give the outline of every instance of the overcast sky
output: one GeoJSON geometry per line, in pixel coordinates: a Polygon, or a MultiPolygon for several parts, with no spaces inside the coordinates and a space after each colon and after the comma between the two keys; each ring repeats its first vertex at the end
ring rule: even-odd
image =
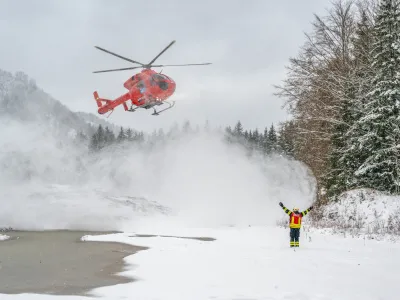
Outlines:
{"type": "Polygon", "coordinates": [[[130,63],[95,49],[96,45],[141,62],[148,62],[173,40],[177,42],[156,61],[161,64],[177,64],[211,62],[210,66],[167,67],[162,70],[177,82],[177,90],[170,100],[176,100],[175,108],[153,117],[150,110],[140,110],[134,113],[124,112],[123,107],[118,107],[108,119],[113,123],[148,131],[162,127],[168,128],[175,122],[181,124],[186,120],[202,125],[207,119],[212,126],[234,125],[239,118],[245,128],[263,128],[287,118],[286,110],[281,108],[283,101],[274,96],[273,84],[280,84],[285,75],[285,68],[289,58],[296,55],[304,41],[304,33],[310,30],[313,13],[324,14],[331,2],[327,0],[309,0],[305,1],[283,0],[250,0],[246,1],[220,0],[203,0],[199,1],[177,0],[138,1],[134,0],[107,1],[103,0],[34,1],[28,0],[0,0],[0,68],[10,72],[23,71],[36,80],[40,87],[74,111],[83,111],[97,114],[97,107],[92,95],[96,89],[101,97],[112,99],[126,92],[123,82],[133,75],[132,71],[127,71],[93,74],[95,70],[134,66],[130,63]]]}

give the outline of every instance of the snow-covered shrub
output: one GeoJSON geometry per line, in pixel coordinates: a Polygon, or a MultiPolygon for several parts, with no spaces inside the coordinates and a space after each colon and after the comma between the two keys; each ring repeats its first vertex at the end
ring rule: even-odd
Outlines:
{"type": "Polygon", "coordinates": [[[365,189],[360,189],[343,193],[336,202],[321,206],[316,207],[308,220],[304,221],[312,227],[318,229],[330,229],[332,233],[341,234],[345,234],[353,236],[364,236],[375,239],[382,238],[387,235],[396,236],[400,237],[400,197],[387,195],[381,192],[365,189]]]}

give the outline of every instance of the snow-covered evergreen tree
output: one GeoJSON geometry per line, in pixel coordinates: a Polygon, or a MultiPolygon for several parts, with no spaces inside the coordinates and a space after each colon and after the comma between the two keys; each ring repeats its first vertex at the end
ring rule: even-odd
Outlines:
{"type": "Polygon", "coordinates": [[[264,130],[262,142],[262,150],[265,156],[268,152],[269,154],[269,146],[268,131],[268,127],[266,126],[264,130]]]}
{"type": "Polygon", "coordinates": [[[125,133],[123,128],[121,125],[119,133],[117,137],[117,142],[121,143],[122,142],[126,140],[127,138],[126,133],[125,133]]]}
{"type": "Polygon", "coordinates": [[[294,137],[295,131],[294,122],[292,121],[288,121],[283,123],[279,129],[278,138],[278,144],[283,154],[292,157],[294,156],[294,148],[295,150],[294,143],[294,137]]]}
{"type": "Polygon", "coordinates": [[[338,110],[338,118],[337,122],[334,126],[329,153],[329,170],[324,177],[324,183],[327,190],[327,195],[329,198],[339,196],[339,194],[346,190],[349,171],[347,164],[347,160],[343,160],[343,155],[346,150],[347,141],[346,138],[346,133],[348,129],[352,125],[354,121],[352,101],[355,99],[354,93],[354,89],[352,89],[352,82],[349,82],[348,88],[344,99],[342,99],[341,104],[338,110]]]}
{"type": "Polygon", "coordinates": [[[126,137],[128,141],[133,141],[134,137],[134,134],[132,129],[130,128],[129,127],[126,131],[126,137]]]}
{"type": "Polygon", "coordinates": [[[113,132],[110,130],[108,126],[105,129],[104,135],[105,145],[108,146],[112,145],[113,144],[115,140],[115,136],[113,132]]]}
{"type": "Polygon", "coordinates": [[[276,152],[278,149],[278,139],[277,134],[275,128],[273,124],[272,123],[268,132],[269,153],[270,152],[276,152]]]}
{"type": "Polygon", "coordinates": [[[186,134],[188,134],[193,133],[194,129],[193,131],[191,124],[189,120],[186,120],[183,125],[182,128],[182,132],[186,134]]]}
{"type": "Polygon", "coordinates": [[[363,109],[368,99],[367,94],[371,89],[371,85],[374,74],[372,63],[373,21],[367,14],[366,8],[361,8],[360,15],[360,21],[357,25],[356,35],[353,42],[354,48],[354,67],[351,76],[351,82],[354,89],[354,96],[348,104],[348,110],[351,110],[351,118],[347,118],[347,130],[344,136],[345,144],[338,162],[342,167],[341,171],[338,175],[346,189],[350,189],[365,186],[361,180],[355,176],[355,172],[368,157],[368,153],[360,145],[361,138],[366,134],[364,126],[359,121],[363,116],[364,112],[363,109]]]}
{"type": "Polygon", "coordinates": [[[89,148],[90,151],[94,152],[99,150],[99,146],[97,134],[93,134],[90,141],[89,148]]]}
{"type": "Polygon", "coordinates": [[[236,124],[234,128],[233,133],[237,138],[241,137],[243,134],[243,128],[242,124],[239,119],[239,121],[236,124]]]}
{"type": "Polygon", "coordinates": [[[400,13],[398,0],[382,0],[377,11],[374,33],[374,43],[372,48],[373,60],[373,66],[375,73],[372,83],[372,90],[368,95],[368,100],[364,105],[364,116],[359,120],[358,124],[365,134],[359,139],[359,145],[368,156],[357,171],[356,174],[360,181],[367,187],[399,194],[400,190],[400,109],[400,13]]]}

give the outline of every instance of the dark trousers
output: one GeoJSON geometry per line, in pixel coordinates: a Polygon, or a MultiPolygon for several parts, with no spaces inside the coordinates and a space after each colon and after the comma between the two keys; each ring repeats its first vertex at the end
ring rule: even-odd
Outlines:
{"type": "Polygon", "coordinates": [[[300,228],[290,228],[290,246],[293,247],[299,247],[299,246],[300,228]]]}

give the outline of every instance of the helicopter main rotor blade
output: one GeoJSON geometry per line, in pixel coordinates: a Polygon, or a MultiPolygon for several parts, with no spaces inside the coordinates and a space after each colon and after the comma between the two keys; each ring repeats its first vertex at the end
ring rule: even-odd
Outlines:
{"type": "Polygon", "coordinates": [[[159,57],[170,47],[177,41],[173,40],[170,44],[159,53],[152,61],[147,64],[147,66],[151,66],[152,63],[159,57]]]}
{"type": "Polygon", "coordinates": [[[96,48],[107,53],[115,56],[119,58],[123,59],[132,63],[133,63],[139,64],[143,66],[145,65],[141,63],[130,59],[117,54],[100,47],[96,46],[93,46],[96,48]]]}
{"type": "Polygon", "coordinates": [[[213,63],[199,63],[197,64],[183,64],[167,65],[151,65],[151,67],[158,67],[173,66],[186,66],[201,65],[209,65],[213,63]]]}
{"type": "Polygon", "coordinates": [[[123,68],[117,69],[113,69],[105,70],[95,71],[92,73],[101,73],[106,72],[119,71],[130,70],[139,68],[143,68],[142,67],[138,67],[138,66],[136,67],[123,68]]]}

